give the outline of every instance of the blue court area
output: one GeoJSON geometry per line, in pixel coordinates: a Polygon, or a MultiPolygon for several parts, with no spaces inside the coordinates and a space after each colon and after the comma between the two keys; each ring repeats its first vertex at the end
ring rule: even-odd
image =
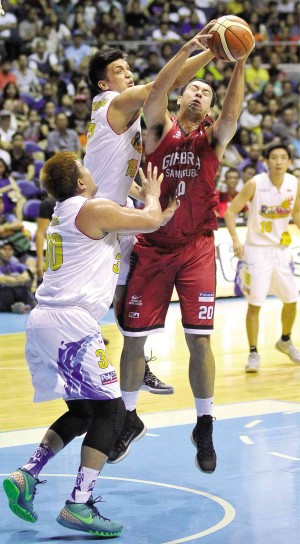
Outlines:
{"type": "MultiPolygon", "coordinates": [[[[123,544],[177,544],[186,542],[204,544],[298,544],[300,532],[300,443],[299,438],[300,416],[297,404],[274,401],[261,401],[218,407],[214,431],[214,440],[218,458],[217,471],[212,475],[202,474],[194,464],[195,450],[190,440],[193,423],[188,410],[181,412],[181,420],[191,420],[187,424],[174,425],[180,412],[172,413],[169,425],[163,427],[165,415],[156,414],[157,427],[151,428],[147,420],[148,432],[144,438],[132,445],[130,455],[123,461],[114,465],[106,465],[96,485],[95,494],[103,497],[104,502],[98,506],[101,514],[124,523],[124,533],[113,541],[123,544]],[[251,414],[244,417],[236,417],[247,413],[251,414]]],[[[82,542],[98,539],[88,535],[63,528],[56,523],[56,517],[73,487],[77,470],[81,440],[77,439],[48,464],[40,479],[46,479],[47,483],[38,487],[35,504],[39,518],[36,524],[29,524],[17,518],[10,512],[2,486],[2,478],[28,459],[34,448],[34,444],[43,436],[44,429],[37,429],[30,435],[30,430],[3,433],[0,453],[1,465],[1,489],[0,493],[1,515],[1,544],[27,543],[82,542]]]]}

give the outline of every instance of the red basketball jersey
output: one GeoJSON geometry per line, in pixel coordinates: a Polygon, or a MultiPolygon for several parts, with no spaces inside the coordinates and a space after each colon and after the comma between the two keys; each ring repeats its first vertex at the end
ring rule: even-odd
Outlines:
{"type": "Polygon", "coordinates": [[[208,141],[203,123],[195,130],[187,134],[181,129],[175,116],[172,127],[155,151],[151,154],[146,156],[146,168],[149,161],[158,168],[158,173],[164,173],[164,179],[162,183],[160,200],[163,211],[167,206],[171,197],[177,196],[180,201],[180,206],[169,223],[155,232],[139,236],[142,242],[143,237],[158,244],[182,244],[194,238],[200,234],[207,234],[218,227],[215,211],[218,201],[214,182],[220,162],[214,152],[208,141]]]}

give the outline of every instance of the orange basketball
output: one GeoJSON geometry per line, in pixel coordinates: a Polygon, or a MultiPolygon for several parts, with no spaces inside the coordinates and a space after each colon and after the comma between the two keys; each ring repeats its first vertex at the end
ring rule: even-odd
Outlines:
{"type": "Polygon", "coordinates": [[[224,61],[235,61],[243,58],[252,50],[254,42],[254,38],[250,27],[243,19],[236,16],[227,15],[217,19],[217,21],[209,31],[209,33],[213,36],[207,40],[209,49],[214,53],[216,57],[224,61]]]}

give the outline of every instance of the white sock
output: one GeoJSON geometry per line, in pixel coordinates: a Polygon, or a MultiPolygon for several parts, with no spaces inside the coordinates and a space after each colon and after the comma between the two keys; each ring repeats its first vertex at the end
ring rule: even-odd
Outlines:
{"type": "Polygon", "coordinates": [[[90,498],[94,488],[99,472],[98,470],[93,469],[85,467],[79,467],[76,481],[75,486],[72,492],[70,500],[76,503],[86,503],[90,498]]]}
{"type": "Polygon", "coordinates": [[[139,390],[131,392],[124,391],[121,391],[122,395],[122,398],[125,404],[126,410],[132,411],[132,410],[136,409],[137,402],[138,398],[139,390]]]}
{"type": "Polygon", "coordinates": [[[197,415],[197,417],[200,417],[204,415],[212,415],[213,410],[214,396],[210,398],[202,399],[198,398],[194,398],[197,415]]]}

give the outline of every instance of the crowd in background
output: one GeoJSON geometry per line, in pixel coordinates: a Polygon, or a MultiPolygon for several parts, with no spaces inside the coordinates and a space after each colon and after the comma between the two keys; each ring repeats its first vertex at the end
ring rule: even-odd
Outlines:
{"type": "MultiPolygon", "coordinates": [[[[183,40],[189,40],[212,19],[228,14],[235,14],[248,22],[255,37],[256,47],[249,59],[245,74],[246,86],[245,100],[237,132],[226,151],[216,182],[220,202],[217,211],[221,225],[228,204],[238,192],[243,184],[255,174],[264,171],[263,152],[271,144],[281,142],[289,144],[292,154],[291,172],[300,178],[299,82],[300,2],[292,0],[261,0],[258,4],[250,1],[174,0],[101,0],[97,2],[68,0],[5,0],[1,2],[6,13],[0,21],[0,240],[7,239],[8,224],[17,223],[16,231],[20,232],[23,219],[34,220],[38,213],[36,202],[48,196],[39,185],[39,171],[44,161],[58,151],[68,149],[77,153],[79,158],[84,158],[87,128],[89,124],[92,95],[87,76],[88,59],[97,49],[112,47],[125,50],[136,83],[146,83],[154,79],[160,69],[176,52],[183,40]]],[[[234,65],[215,59],[196,75],[211,83],[216,92],[217,102],[211,117],[218,115],[234,65]]],[[[175,113],[178,94],[174,92],[170,95],[169,110],[175,113]]]]}

